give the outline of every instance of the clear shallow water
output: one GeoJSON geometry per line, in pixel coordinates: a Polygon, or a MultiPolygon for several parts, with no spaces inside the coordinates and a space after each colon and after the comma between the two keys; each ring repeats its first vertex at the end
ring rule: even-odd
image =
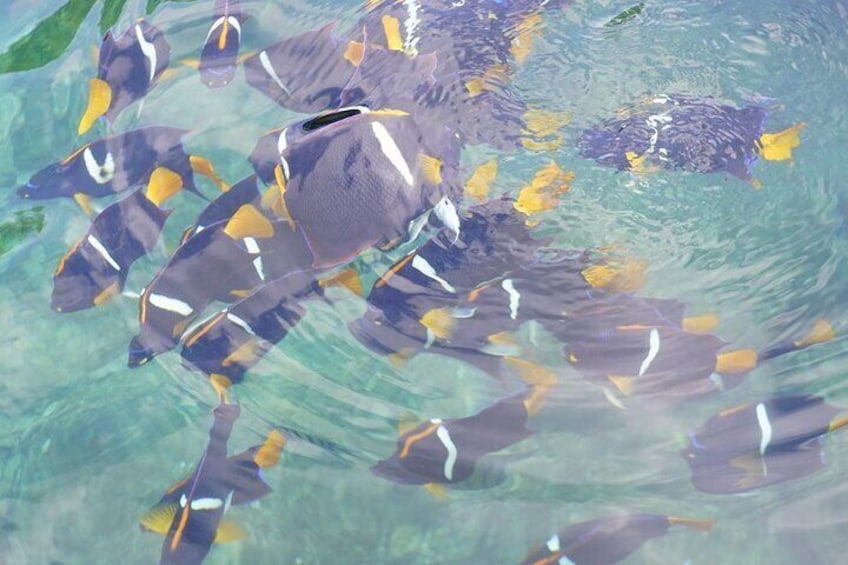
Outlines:
{"type": "MultiPolygon", "coordinates": [[[[564,146],[552,154],[517,153],[504,161],[495,188],[514,191],[551,158],[575,174],[572,190],[541,227],[565,247],[618,245],[649,262],[647,295],[683,300],[693,312],[714,312],[722,319],[717,333],[737,347],[756,347],[797,335],[822,315],[844,332],[846,250],[844,188],[840,171],[846,139],[845,104],[848,7],[839,2],[802,3],[648,2],[640,16],[613,28],[602,25],[632,5],[618,2],[577,2],[560,15],[548,16],[546,33],[515,83],[530,102],[573,114],[564,146]],[[664,92],[714,96],[737,105],[754,102],[773,107],[766,129],[773,132],[802,120],[808,124],[792,163],[756,163],[754,174],[764,185],[759,191],[732,177],[665,172],[636,178],[578,158],[572,143],[582,129],[646,95],[664,92]]],[[[691,488],[689,470],[679,453],[687,431],[721,409],[775,392],[815,392],[846,408],[844,337],[770,362],[754,370],[739,387],[714,398],[664,410],[631,402],[625,412],[612,408],[599,391],[561,361],[558,347],[542,336],[536,356],[557,368],[562,383],[532,426],[535,436],[481,461],[477,475],[439,502],[421,489],[394,485],[370,474],[368,467],[394,450],[397,420],[409,412],[421,418],[469,415],[515,389],[451,360],[422,354],[400,370],[366,351],[347,333],[346,324],[365,310],[362,301],[339,292],[334,306],[312,302],[307,318],[234,390],[243,410],[229,444],[234,451],[259,443],[272,425],[299,431],[339,447],[329,450],[292,438],[279,465],[264,474],[274,492],[255,505],[232,511],[251,533],[244,542],[214,548],[205,562],[515,563],[562,526],[622,509],[716,519],[710,535],[680,530],[646,544],[628,563],[843,562],[848,436],[836,432],[826,440],[827,469],[809,477],[738,496],[707,495],[691,488]]],[[[130,299],[62,317],[50,310],[51,275],[60,256],[85,230],[86,220],[71,201],[45,201],[45,225],[38,235],[22,237],[0,259],[0,326],[6,346],[0,364],[6,378],[0,386],[0,551],[8,563],[149,563],[157,560],[162,538],[138,532],[138,519],[170,485],[190,472],[205,446],[214,398],[204,378],[184,370],[173,352],[137,371],[126,369],[126,344],[136,328],[137,307],[130,299]]],[[[18,199],[12,188],[79,145],[76,129],[94,67],[89,52],[100,36],[98,2],[59,59],[35,70],[0,75],[0,176],[7,219],[33,205],[18,199]]],[[[245,85],[241,73],[225,90],[209,91],[188,68],[149,94],[139,115],[133,107],[120,115],[116,132],[155,122],[193,128],[188,148],[212,159],[221,175],[231,182],[250,172],[245,157],[261,134],[296,118],[245,85]]],[[[247,50],[343,17],[342,27],[361,16],[359,2],[304,2],[246,3],[254,17],[245,26],[247,50]]],[[[199,1],[162,5],[148,18],[168,35],[174,60],[195,56],[209,24],[209,3],[199,1]]],[[[135,265],[127,288],[138,290],[150,279],[201,206],[188,196],[180,196],[161,250],[135,265]]],[[[1,47],[8,47],[51,10],[14,1],[0,10],[1,47]]],[[[121,30],[145,12],[145,3],[129,0],[117,21],[121,30]]],[[[396,259],[372,254],[374,276],[396,259]]],[[[469,163],[494,152],[472,147],[469,163]]]]}

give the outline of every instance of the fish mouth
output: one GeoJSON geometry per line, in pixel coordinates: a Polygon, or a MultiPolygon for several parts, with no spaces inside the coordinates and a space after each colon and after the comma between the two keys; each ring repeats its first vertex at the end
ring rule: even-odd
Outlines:
{"type": "Polygon", "coordinates": [[[154,358],[155,354],[149,349],[141,344],[139,336],[135,336],[130,343],[128,353],[128,360],[127,364],[130,369],[141,367],[154,358]]]}
{"type": "Polygon", "coordinates": [[[370,467],[370,471],[376,476],[396,483],[414,485],[425,484],[432,481],[431,480],[412,473],[403,467],[396,454],[391,457],[380,461],[370,467]]]}

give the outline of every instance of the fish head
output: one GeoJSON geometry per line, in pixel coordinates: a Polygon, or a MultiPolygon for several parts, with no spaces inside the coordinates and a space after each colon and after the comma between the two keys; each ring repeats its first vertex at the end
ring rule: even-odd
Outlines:
{"type": "Polygon", "coordinates": [[[73,180],[81,176],[83,166],[79,158],[52,164],[35,173],[25,184],[17,189],[18,197],[32,199],[47,199],[61,197],[72,197],[74,193],[79,192],[75,187],[73,180]]]}
{"type": "Polygon", "coordinates": [[[417,474],[406,468],[396,452],[390,458],[379,461],[370,468],[372,474],[383,479],[402,484],[415,485],[423,485],[434,481],[430,478],[426,477],[417,474]]]}
{"type": "Polygon", "coordinates": [[[51,307],[55,312],[66,313],[78,311],[90,308],[100,302],[104,292],[102,283],[97,281],[98,273],[92,272],[92,268],[76,247],[60,261],[60,267],[53,279],[53,288],[51,298],[51,307]]]}

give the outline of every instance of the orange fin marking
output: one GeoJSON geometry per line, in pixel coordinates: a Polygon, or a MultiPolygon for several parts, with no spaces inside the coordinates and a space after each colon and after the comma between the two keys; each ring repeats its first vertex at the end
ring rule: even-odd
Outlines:
{"type": "Polygon", "coordinates": [[[423,430],[416,434],[408,436],[404,441],[403,447],[399,454],[399,458],[403,459],[407,457],[412,446],[419,441],[434,433],[440,424],[434,423],[429,425],[423,430]]]}

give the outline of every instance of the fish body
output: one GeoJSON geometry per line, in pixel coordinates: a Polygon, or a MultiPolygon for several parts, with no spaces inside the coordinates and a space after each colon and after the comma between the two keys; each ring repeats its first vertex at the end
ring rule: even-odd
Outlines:
{"type": "Polygon", "coordinates": [[[743,492],[809,475],[824,468],[823,439],[828,432],[844,424],[837,424],[835,418],[842,410],[813,395],[784,395],[729,408],[714,416],[689,434],[688,447],[681,453],[692,471],[692,484],[700,491],[716,494],[727,494],[743,492]]]}
{"type": "Polygon", "coordinates": [[[522,392],[501,400],[472,416],[442,420],[438,419],[431,420],[401,435],[395,453],[390,457],[375,464],[371,469],[375,475],[402,484],[447,484],[461,482],[471,476],[477,462],[482,456],[505,448],[531,435],[526,426],[528,414],[524,401],[527,393],[522,392]]]}
{"type": "Polygon", "coordinates": [[[260,476],[260,468],[275,464],[286,439],[273,432],[265,443],[229,457],[227,444],[235,421],[241,412],[238,405],[221,403],[214,411],[214,422],[209,434],[209,441],[203,455],[191,475],[170,489],[141,520],[141,528],[165,535],[160,562],[164,565],[188,565],[201,563],[208,553],[213,543],[223,543],[244,537],[245,532],[239,527],[223,518],[230,506],[250,503],[267,495],[272,490],[260,476]]]}
{"type": "Polygon", "coordinates": [[[253,205],[244,205],[229,219],[210,226],[186,240],[140,295],[140,331],[130,343],[129,366],[135,367],[176,346],[189,324],[195,320],[209,304],[215,301],[232,302],[248,294],[266,282],[284,278],[299,289],[301,280],[311,280],[314,258],[301,230],[292,231],[286,220],[268,220],[253,205]]]}
{"type": "Polygon", "coordinates": [[[97,78],[92,80],[88,106],[79,124],[79,134],[86,133],[100,116],[104,117],[109,124],[113,123],[118,114],[126,107],[145,96],[157,83],[169,64],[170,48],[162,32],[144,20],[140,20],[118,37],[107,31],[100,46],[97,78]]]}
{"type": "Polygon", "coordinates": [[[250,204],[258,207],[261,203],[261,194],[259,190],[256,175],[250,175],[235,184],[226,191],[220,194],[201,211],[193,225],[184,232],[181,244],[192,236],[202,231],[208,227],[230,219],[243,205],[250,204]]]}
{"type": "Polygon", "coordinates": [[[188,130],[162,126],[150,126],[104,138],[81,147],[61,162],[49,166],[34,174],[26,184],[18,189],[18,195],[24,198],[41,199],[64,197],[74,197],[79,194],[94,197],[104,197],[123,192],[146,183],[154,170],[161,165],[181,175],[185,189],[199,194],[194,183],[190,157],[184,149],[181,140],[188,130]]]}
{"type": "Polygon", "coordinates": [[[238,0],[216,0],[214,10],[213,22],[210,28],[201,51],[199,66],[201,81],[210,88],[218,88],[228,85],[234,76],[238,61],[242,30],[242,24],[246,18],[240,8],[238,0]]]}
{"type": "Polygon", "coordinates": [[[697,520],[644,513],[633,513],[613,516],[570,525],[551,537],[545,545],[535,550],[522,561],[522,565],[548,565],[572,563],[578,565],[606,565],[618,563],[637,550],[648,540],[666,535],[670,526],[678,524],[701,530],[708,530],[712,523],[707,520],[697,520]]]}
{"type": "Polygon", "coordinates": [[[153,248],[170,213],[158,207],[145,196],[144,189],[139,189],[129,196],[104,208],[95,218],[86,233],[61,260],[53,278],[52,309],[61,312],[71,312],[88,308],[99,304],[123,289],[129,269],[133,262],[145,255],[153,248]]]}
{"type": "Polygon", "coordinates": [[[751,179],[751,167],[758,156],[758,144],[763,133],[767,110],[756,106],[737,108],[711,100],[684,96],[658,96],[644,105],[630,110],[624,117],[610,119],[583,131],[577,142],[581,157],[592,159],[602,165],[624,170],[643,170],[646,164],[666,169],[705,173],[724,172],[745,180],[751,179]]]}

